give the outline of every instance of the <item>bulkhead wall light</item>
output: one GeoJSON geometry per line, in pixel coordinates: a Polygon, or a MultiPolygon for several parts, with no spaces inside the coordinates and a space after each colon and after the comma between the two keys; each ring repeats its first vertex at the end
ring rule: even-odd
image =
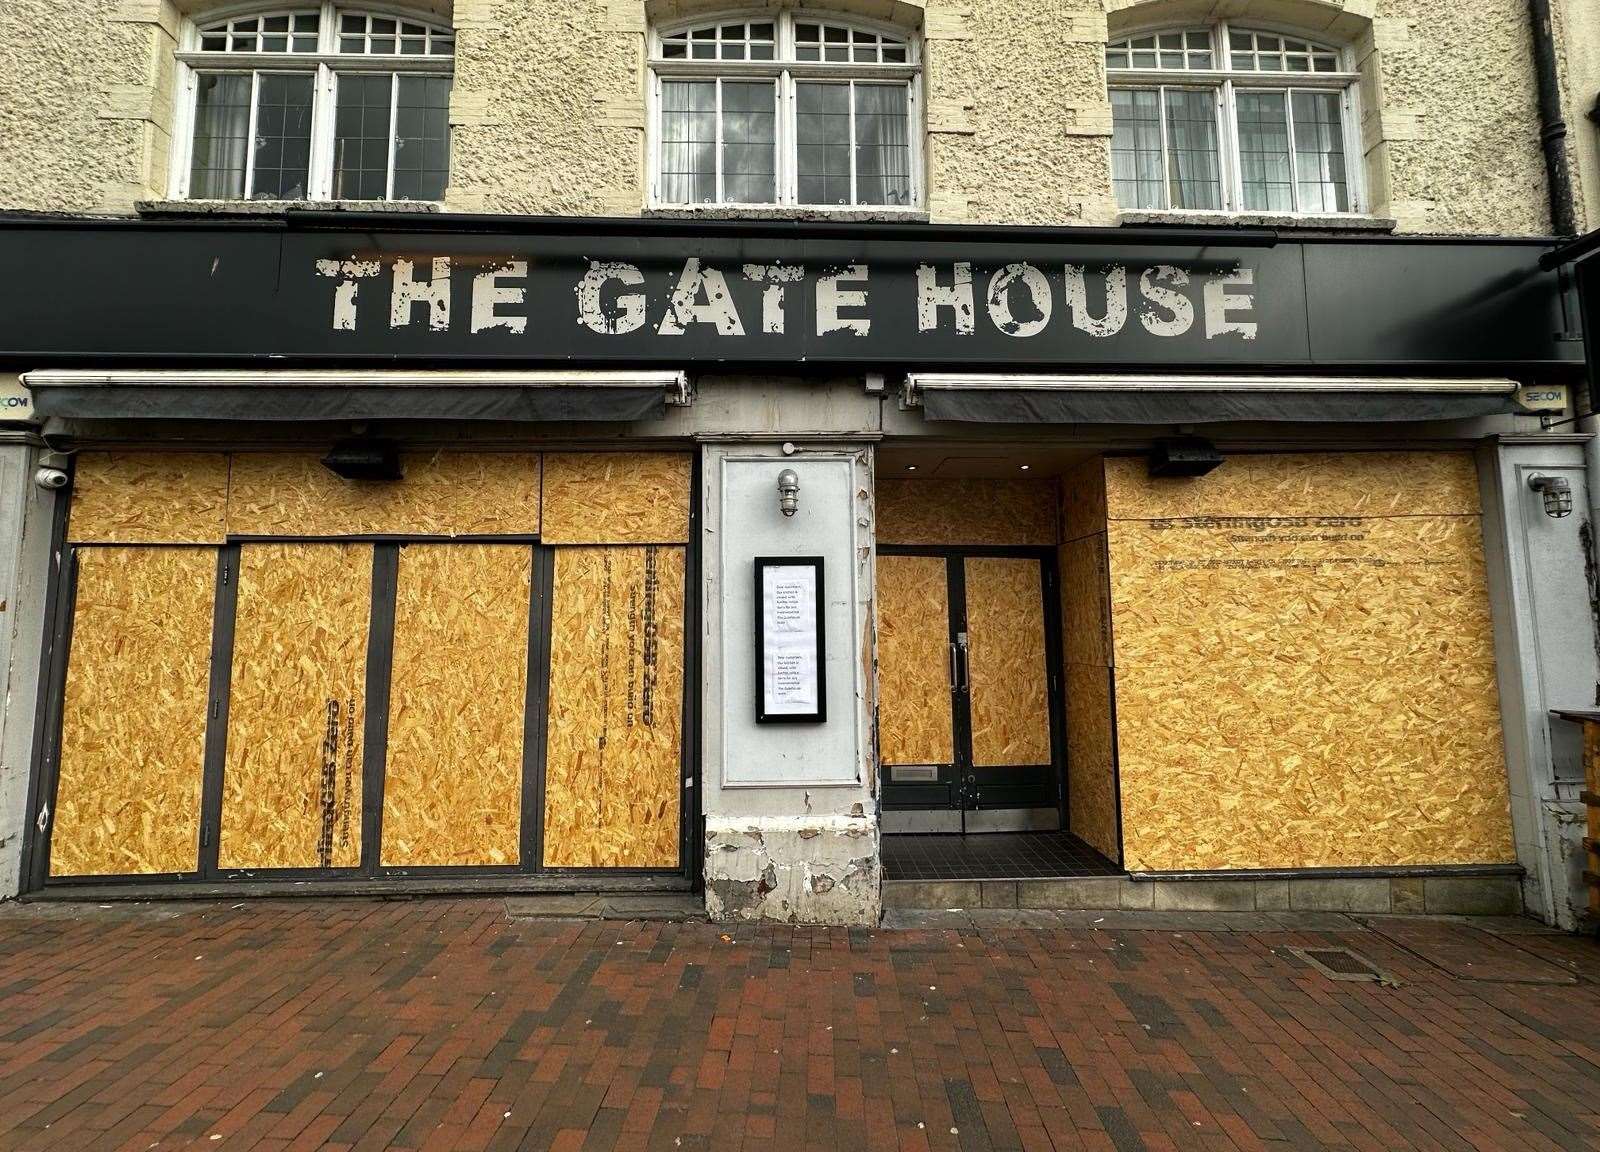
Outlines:
{"type": "Polygon", "coordinates": [[[791,518],[798,512],[800,486],[799,477],[793,469],[783,469],[778,478],[779,506],[785,518],[791,518]]]}
{"type": "Polygon", "coordinates": [[[1541,494],[1545,514],[1552,518],[1565,518],[1573,512],[1573,497],[1570,483],[1565,477],[1536,474],[1529,476],[1529,487],[1541,494]]]}

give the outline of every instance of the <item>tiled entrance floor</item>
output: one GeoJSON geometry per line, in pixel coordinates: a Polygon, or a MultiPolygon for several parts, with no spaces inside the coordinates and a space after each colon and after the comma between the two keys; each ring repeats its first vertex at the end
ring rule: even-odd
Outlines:
{"type": "Polygon", "coordinates": [[[1025,832],[1017,833],[945,834],[885,834],[882,843],[884,880],[976,880],[1047,879],[1121,875],[1121,869],[1076,837],[1066,832],[1025,832]]]}

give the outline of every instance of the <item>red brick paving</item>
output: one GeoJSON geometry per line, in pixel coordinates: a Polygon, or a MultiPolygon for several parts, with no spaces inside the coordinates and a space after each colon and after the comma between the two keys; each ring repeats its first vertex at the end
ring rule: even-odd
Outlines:
{"type": "Polygon", "coordinates": [[[97,1150],[504,1149],[985,1150],[1593,1149],[1600,1143],[1600,953],[1592,942],[1542,935],[1517,943],[1583,975],[1578,985],[1518,985],[1459,981],[1370,933],[1233,933],[995,928],[973,933],[509,921],[500,900],[259,902],[247,906],[15,907],[0,910],[0,1150],[97,1150]],[[1284,947],[1349,943],[1401,978],[1400,988],[1327,981],[1284,947]]]}

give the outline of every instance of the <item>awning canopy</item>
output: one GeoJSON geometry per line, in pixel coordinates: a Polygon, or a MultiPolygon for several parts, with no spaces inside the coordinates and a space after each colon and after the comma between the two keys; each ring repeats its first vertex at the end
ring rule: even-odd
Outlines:
{"type": "Polygon", "coordinates": [[[1199,424],[1229,422],[1391,422],[1454,420],[1515,412],[1516,383],[1508,379],[1467,379],[1082,375],[947,374],[919,373],[907,376],[902,396],[907,407],[920,407],[928,420],[977,423],[1199,424]]]}
{"type": "Polygon", "coordinates": [[[146,419],[262,421],[358,421],[397,420],[626,422],[662,418],[666,406],[690,403],[687,375],[680,371],[442,371],[284,370],[264,371],[146,371],[40,370],[22,375],[39,417],[133,420],[146,419]]]}

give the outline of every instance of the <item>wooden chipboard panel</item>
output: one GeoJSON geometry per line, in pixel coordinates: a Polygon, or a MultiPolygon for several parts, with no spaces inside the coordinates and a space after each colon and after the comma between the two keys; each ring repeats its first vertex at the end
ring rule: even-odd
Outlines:
{"type": "Polygon", "coordinates": [[[544,521],[542,540],[549,544],[664,544],[688,542],[693,457],[683,453],[550,453],[545,458],[543,497],[544,521]]]}
{"type": "Polygon", "coordinates": [[[1116,457],[1105,460],[1109,519],[1154,519],[1205,516],[1240,517],[1477,515],[1481,508],[1475,460],[1469,452],[1378,452],[1230,455],[1220,467],[1202,478],[1158,479],[1149,477],[1144,457],[1116,457]]]}
{"type": "Polygon", "coordinates": [[[83,452],[75,456],[68,535],[73,542],[134,544],[153,543],[195,544],[220,543],[224,541],[229,479],[229,459],[224,453],[169,452],[83,452]]]}
{"type": "Polygon", "coordinates": [[[218,552],[210,548],[84,548],[77,552],[76,598],[62,721],[60,764],[50,843],[50,873],[55,876],[126,875],[196,871],[218,552]]]}
{"type": "Polygon", "coordinates": [[[228,531],[235,536],[472,535],[536,535],[540,528],[541,460],[537,453],[441,451],[407,454],[402,458],[403,479],[396,481],[354,481],[341,478],[322,465],[321,455],[255,452],[234,454],[227,520],[228,531]]]}
{"type": "Polygon", "coordinates": [[[370,544],[261,544],[241,547],[218,865],[225,869],[352,868],[360,865],[366,668],[372,594],[373,548],[370,544]]]}
{"type": "Polygon", "coordinates": [[[1042,573],[1038,560],[1001,557],[967,557],[965,565],[973,765],[978,768],[1046,764],[1052,761],[1042,573]]]}
{"type": "Polygon", "coordinates": [[[520,858],[521,801],[532,563],[531,547],[507,544],[407,544],[400,550],[380,857],[385,867],[516,865],[520,858]]]}
{"type": "Polygon", "coordinates": [[[1091,666],[1109,666],[1112,653],[1106,535],[1102,532],[1072,540],[1058,548],[1058,563],[1061,585],[1064,663],[1091,666]]]}
{"type": "Polygon", "coordinates": [[[1110,670],[1104,667],[1070,665],[1066,670],[1068,816],[1070,831],[1114,862],[1119,862],[1117,793],[1110,670]]]}
{"type": "MultiPolygon", "coordinates": [[[[1149,502],[1162,519],[1112,521],[1110,546],[1119,756],[1126,864],[1132,870],[1386,866],[1512,862],[1514,858],[1480,522],[1468,455],[1387,454],[1387,472],[1370,457],[1330,455],[1278,464],[1264,458],[1242,470],[1264,480],[1253,502],[1237,484],[1213,489],[1215,499],[1161,492],[1149,502]],[[1415,493],[1429,507],[1469,508],[1469,513],[1372,516],[1373,495],[1408,489],[1417,473],[1433,476],[1448,493],[1415,493]]],[[[1113,471],[1113,507],[1126,513],[1144,487],[1166,485],[1113,471]]]]}
{"type": "Polygon", "coordinates": [[[879,543],[903,545],[971,545],[1051,546],[1057,543],[1057,495],[1054,481],[971,479],[947,480],[895,479],[879,479],[876,490],[876,530],[879,543]]]}
{"type": "Polygon", "coordinates": [[[683,717],[685,554],[683,547],[560,548],[555,557],[547,754],[545,772],[544,865],[554,867],[671,869],[679,866],[683,717]]]}
{"type": "Polygon", "coordinates": [[[1060,481],[1061,523],[1060,540],[1066,542],[1105,531],[1107,518],[1106,461],[1099,456],[1078,464],[1064,474],[1060,481]]]}
{"type": "Polygon", "coordinates": [[[880,555],[877,562],[878,716],[880,757],[884,764],[950,764],[954,761],[950,673],[950,649],[947,562],[936,556],[880,555]]]}

